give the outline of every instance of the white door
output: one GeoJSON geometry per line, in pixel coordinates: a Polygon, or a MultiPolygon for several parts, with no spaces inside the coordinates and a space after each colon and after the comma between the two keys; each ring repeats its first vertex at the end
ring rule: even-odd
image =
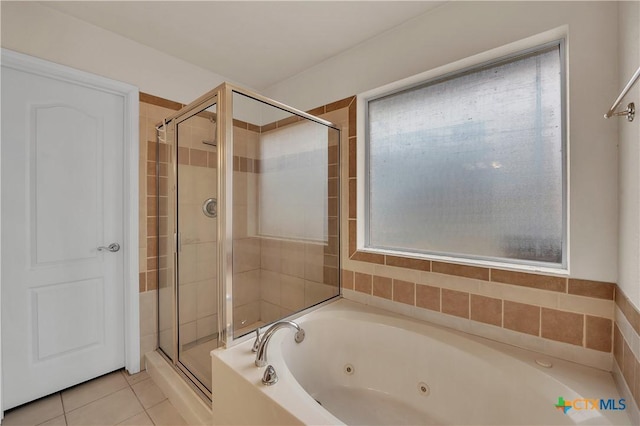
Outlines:
{"type": "Polygon", "coordinates": [[[1,178],[2,189],[1,236],[2,243],[1,314],[3,409],[10,408],[125,366],[124,329],[123,212],[123,164],[125,107],[123,95],[67,80],[8,68],[3,65],[1,78],[2,114],[1,178]],[[98,247],[119,244],[122,249],[111,251],[98,247]]]}

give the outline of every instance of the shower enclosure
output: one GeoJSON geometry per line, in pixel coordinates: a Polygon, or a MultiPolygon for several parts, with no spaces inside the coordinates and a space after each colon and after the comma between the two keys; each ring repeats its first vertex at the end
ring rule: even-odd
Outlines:
{"type": "Polygon", "coordinates": [[[159,351],[206,396],[211,398],[211,350],[227,345],[261,327],[339,295],[339,130],[331,123],[229,84],[225,83],[164,120],[157,130],[159,146],[156,166],[158,178],[158,309],[159,351]]]}

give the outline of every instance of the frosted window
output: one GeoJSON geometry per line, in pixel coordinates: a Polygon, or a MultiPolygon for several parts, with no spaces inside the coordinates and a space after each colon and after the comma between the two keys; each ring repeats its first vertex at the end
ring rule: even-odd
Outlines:
{"type": "Polygon", "coordinates": [[[565,230],[563,137],[562,76],[560,44],[527,55],[489,66],[485,66],[369,101],[368,106],[367,177],[367,247],[501,261],[512,259],[520,263],[541,263],[557,267],[565,264],[563,244],[565,230]]]}
{"type": "Polygon", "coordinates": [[[327,241],[327,218],[328,190],[327,186],[328,152],[328,131],[326,126],[310,121],[303,121],[260,135],[260,152],[262,168],[259,178],[258,202],[259,206],[259,228],[261,236],[277,237],[325,242],[327,241]]]}

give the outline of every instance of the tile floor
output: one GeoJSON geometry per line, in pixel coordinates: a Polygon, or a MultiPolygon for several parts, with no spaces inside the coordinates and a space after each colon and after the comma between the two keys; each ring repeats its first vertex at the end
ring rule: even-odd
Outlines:
{"type": "Polygon", "coordinates": [[[183,425],[187,424],[177,411],[145,371],[131,376],[123,370],[119,370],[5,412],[2,426],[18,425],[25,426],[48,425],[54,426],[63,425],[73,426],[78,425],[183,425]]]}

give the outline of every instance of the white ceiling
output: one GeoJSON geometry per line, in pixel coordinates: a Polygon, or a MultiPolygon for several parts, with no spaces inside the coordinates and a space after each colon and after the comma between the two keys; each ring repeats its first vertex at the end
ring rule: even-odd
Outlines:
{"type": "Polygon", "coordinates": [[[171,55],[258,90],[264,89],[299,73],[362,42],[403,23],[440,5],[442,1],[68,1],[64,2],[42,2],[42,4],[171,55]]]}

